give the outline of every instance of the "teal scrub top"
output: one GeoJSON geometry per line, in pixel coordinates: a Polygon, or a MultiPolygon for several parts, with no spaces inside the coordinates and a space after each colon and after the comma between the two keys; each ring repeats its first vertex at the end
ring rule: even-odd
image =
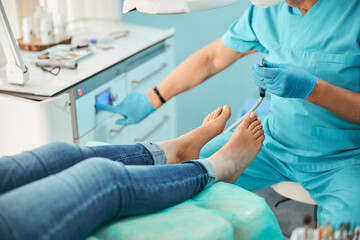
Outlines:
{"type": "MultiPolygon", "coordinates": [[[[334,85],[356,92],[360,92],[360,0],[354,0],[340,1],[336,0],[320,0],[303,16],[298,8],[293,8],[284,3],[269,8],[249,7],[240,19],[233,24],[222,37],[223,42],[227,47],[240,52],[245,52],[251,49],[266,53],[269,61],[282,64],[290,64],[303,68],[317,77],[334,85]]],[[[360,126],[345,121],[326,110],[320,107],[300,99],[285,99],[271,94],[271,102],[270,113],[264,127],[267,135],[264,144],[279,160],[304,166],[308,165],[314,170],[324,170],[349,164],[360,164],[360,126]]]]}

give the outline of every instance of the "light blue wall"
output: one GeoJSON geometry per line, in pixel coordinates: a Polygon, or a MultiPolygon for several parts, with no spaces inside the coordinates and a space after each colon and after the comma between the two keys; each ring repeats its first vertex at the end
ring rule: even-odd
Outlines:
{"type": "MultiPolygon", "coordinates": [[[[255,63],[260,62],[262,55],[258,53],[241,59],[230,67],[201,85],[189,91],[178,96],[177,101],[178,134],[182,134],[200,125],[204,117],[219,106],[228,104],[232,107],[233,111],[231,122],[235,120],[238,110],[242,105],[247,97],[258,97],[258,89],[250,78],[250,67],[255,63]]],[[[238,19],[250,4],[248,0],[240,0],[239,2],[229,6],[209,11],[178,15],[152,15],[135,12],[123,14],[122,18],[126,22],[152,26],[162,28],[169,28],[174,26],[176,29],[175,45],[176,49],[176,64],[180,63],[191,54],[209,43],[221,37],[226,30],[234,21],[238,19]]]]}

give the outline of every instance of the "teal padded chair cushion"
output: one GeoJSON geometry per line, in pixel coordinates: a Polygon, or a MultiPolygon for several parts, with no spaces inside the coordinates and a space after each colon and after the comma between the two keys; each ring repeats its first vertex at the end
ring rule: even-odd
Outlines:
{"type": "Polygon", "coordinates": [[[264,199],[252,193],[234,185],[225,183],[216,183],[211,187],[203,191],[193,198],[173,207],[161,211],[156,213],[117,220],[112,221],[102,226],[90,235],[86,240],[92,240],[141,239],[169,239],[173,240],[180,239],[186,240],[209,239],[244,239],[248,240],[257,239],[283,239],[280,229],[275,217],[264,199]]]}

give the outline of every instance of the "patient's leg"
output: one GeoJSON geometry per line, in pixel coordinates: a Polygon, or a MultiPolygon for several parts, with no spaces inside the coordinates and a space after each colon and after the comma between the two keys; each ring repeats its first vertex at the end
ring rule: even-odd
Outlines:
{"type": "Polygon", "coordinates": [[[7,239],[83,239],[91,232],[102,224],[114,218],[154,212],[181,202],[192,197],[206,187],[210,186],[215,181],[233,181],[250,162],[260,150],[261,143],[264,139],[260,123],[254,118],[247,117],[243,123],[237,128],[229,142],[221,149],[207,160],[187,161],[180,164],[153,166],[129,166],[103,158],[95,158],[87,159],[57,174],[47,177],[0,195],[0,236],[7,239]]]}
{"type": "MultiPolygon", "coordinates": [[[[26,184],[48,176],[54,174],[58,173],[88,158],[95,157],[100,157],[107,158],[111,160],[133,165],[153,165],[154,163],[152,152],[149,152],[142,144],[119,146],[115,145],[92,147],[80,147],[76,145],[60,142],[54,142],[30,151],[26,151],[20,154],[13,156],[7,156],[0,158],[0,194],[26,184]]],[[[153,152],[156,153],[156,148],[153,152]]]]}
{"type": "Polygon", "coordinates": [[[105,158],[122,163],[126,165],[153,165],[166,164],[167,160],[166,155],[169,163],[174,163],[198,158],[200,148],[208,141],[212,138],[221,133],[230,114],[230,108],[224,111],[220,108],[213,112],[209,116],[202,126],[174,140],[171,140],[160,143],[161,147],[156,144],[145,142],[134,145],[113,145],[90,147],[80,147],[76,145],[60,142],[56,142],[13,156],[7,156],[0,158],[0,194],[8,191],[20,186],[62,171],[88,158],[97,157],[105,158]]]}
{"type": "Polygon", "coordinates": [[[189,199],[214,182],[215,177],[209,174],[206,167],[212,164],[202,164],[204,160],[187,162],[179,164],[148,166],[128,165],[102,158],[89,158],[61,172],[30,183],[0,195],[0,239],[50,239],[54,240],[73,239],[83,239],[98,227],[114,218],[155,212],[189,199]]]}

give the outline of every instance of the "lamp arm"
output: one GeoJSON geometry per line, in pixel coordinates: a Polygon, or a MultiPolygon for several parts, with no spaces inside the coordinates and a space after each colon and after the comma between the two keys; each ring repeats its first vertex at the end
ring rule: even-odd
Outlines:
{"type": "Polygon", "coordinates": [[[24,63],[11,28],[7,17],[5,11],[2,1],[0,0],[0,24],[3,24],[2,28],[4,33],[0,35],[0,40],[3,47],[3,51],[5,52],[5,56],[8,62],[6,67],[7,75],[7,81],[11,83],[23,85],[25,81],[29,80],[29,74],[27,68],[24,63]],[[9,49],[5,46],[9,46],[9,49]]]}
{"type": "Polygon", "coordinates": [[[198,11],[202,11],[226,6],[234,3],[239,0],[125,0],[123,6],[123,13],[126,13],[135,10],[146,13],[155,14],[176,14],[194,12],[198,11]]]}

